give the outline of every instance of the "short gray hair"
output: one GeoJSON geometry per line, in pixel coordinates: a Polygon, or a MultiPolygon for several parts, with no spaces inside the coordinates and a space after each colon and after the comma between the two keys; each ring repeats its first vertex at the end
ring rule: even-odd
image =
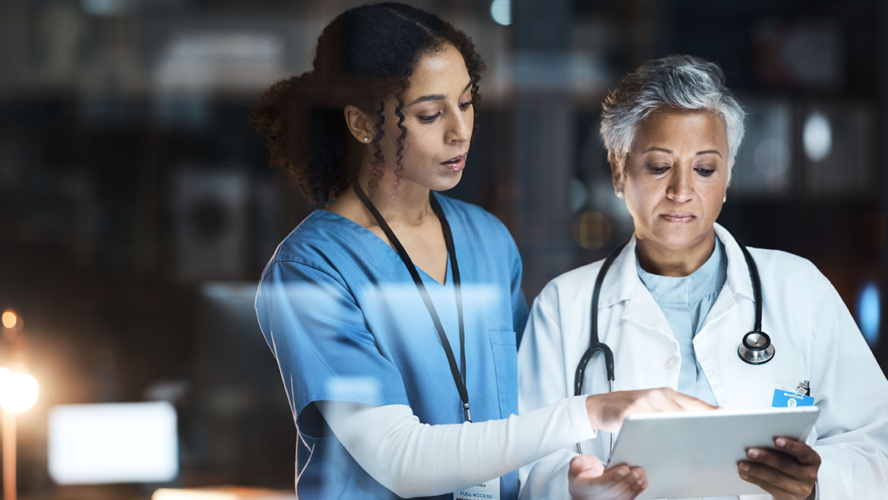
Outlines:
{"type": "Polygon", "coordinates": [[[674,55],[646,62],[634,72],[628,74],[614,91],[603,102],[602,120],[600,130],[608,155],[608,159],[616,172],[623,173],[626,157],[634,140],[638,125],[656,111],[663,109],[690,110],[707,110],[720,116],[725,126],[729,151],[729,164],[736,156],[744,135],[744,121],[745,113],[725,84],[725,76],[719,64],[688,55],[674,55]]]}

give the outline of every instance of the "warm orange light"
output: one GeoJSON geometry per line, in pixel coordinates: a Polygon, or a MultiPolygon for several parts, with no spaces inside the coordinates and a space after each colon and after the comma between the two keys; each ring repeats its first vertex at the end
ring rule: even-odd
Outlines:
{"type": "Polygon", "coordinates": [[[14,328],[18,322],[18,318],[16,314],[10,310],[5,310],[2,315],[2,323],[5,328],[10,329],[14,328]]]}
{"type": "Polygon", "coordinates": [[[578,215],[574,223],[573,231],[575,240],[577,244],[586,249],[594,250],[603,247],[610,240],[612,231],[609,221],[602,213],[596,212],[585,212],[578,215]]]}
{"type": "Polygon", "coordinates": [[[13,413],[21,413],[31,408],[37,400],[39,393],[38,383],[31,375],[23,373],[17,373],[11,372],[7,369],[3,369],[0,373],[0,405],[6,410],[13,413]]]}

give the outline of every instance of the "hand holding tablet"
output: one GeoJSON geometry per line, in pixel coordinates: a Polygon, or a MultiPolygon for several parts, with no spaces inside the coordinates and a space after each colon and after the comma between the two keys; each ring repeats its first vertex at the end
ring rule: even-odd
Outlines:
{"type": "MultiPolygon", "coordinates": [[[[811,491],[806,489],[819,466],[819,459],[814,451],[802,443],[811,431],[819,413],[818,407],[787,409],[656,413],[633,415],[626,418],[604,475],[628,464],[642,469],[649,484],[636,498],[640,499],[704,497],[770,493],[777,498],[806,498],[811,491]],[[785,440],[783,450],[796,455],[798,460],[771,449],[778,437],[793,438],[785,440]],[[749,463],[748,481],[740,479],[739,462],[749,463]],[[754,459],[747,455],[747,450],[757,450],[760,454],[754,459]]],[[[571,479],[572,494],[577,493],[582,477],[578,471],[571,479]]],[[[635,498],[637,493],[624,492],[614,498],[635,498]]]]}
{"type": "Polygon", "coordinates": [[[805,500],[815,498],[815,486],[821,458],[813,449],[803,442],[786,438],[778,438],[773,441],[779,451],[756,448],[747,449],[747,457],[751,460],[739,462],[738,467],[741,479],[757,485],[772,495],[776,500],[791,499],[805,500]]]}
{"type": "Polygon", "coordinates": [[[604,464],[596,457],[592,455],[578,455],[571,460],[569,472],[569,490],[574,500],[627,500],[635,498],[648,484],[643,470],[639,467],[631,467],[623,465],[605,471],[604,464]]]}

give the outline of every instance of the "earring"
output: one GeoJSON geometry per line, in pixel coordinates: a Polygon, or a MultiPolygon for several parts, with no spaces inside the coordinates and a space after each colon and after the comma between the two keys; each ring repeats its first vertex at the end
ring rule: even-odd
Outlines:
{"type": "Polygon", "coordinates": [[[621,199],[625,198],[622,190],[619,191],[617,191],[616,196],[621,199]]]}
{"type": "Polygon", "coordinates": [[[368,142],[369,141],[369,137],[364,137],[363,140],[364,142],[368,142]]]}
{"type": "Polygon", "coordinates": [[[727,198],[726,195],[725,195],[723,199],[723,203],[725,203],[727,198]]]}

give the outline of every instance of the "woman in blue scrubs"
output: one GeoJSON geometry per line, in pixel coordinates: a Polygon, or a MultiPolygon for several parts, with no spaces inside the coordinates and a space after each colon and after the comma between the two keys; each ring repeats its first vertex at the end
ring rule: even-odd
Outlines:
{"type": "MultiPolygon", "coordinates": [[[[312,71],[275,84],[258,100],[252,120],[268,140],[273,165],[289,171],[310,201],[330,203],[307,217],[281,244],[263,273],[255,306],[262,331],[277,360],[299,432],[296,493],[303,499],[416,497],[514,499],[518,490],[516,469],[562,447],[594,436],[595,429],[618,425],[627,412],[705,407],[702,403],[671,391],[643,391],[615,396],[570,398],[517,418],[517,344],[529,313],[521,288],[522,264],[513,240],[501,222],[482,209],[435,193],[454,187],[461,178],[472,137],[483,63],[466,35],[435,16],[405,5],[386,3],[347,10],[327,26],[318,39],[312,71]]],[[[644,488],[644,477],[628,470],[623,488],[644,488]]]]}

